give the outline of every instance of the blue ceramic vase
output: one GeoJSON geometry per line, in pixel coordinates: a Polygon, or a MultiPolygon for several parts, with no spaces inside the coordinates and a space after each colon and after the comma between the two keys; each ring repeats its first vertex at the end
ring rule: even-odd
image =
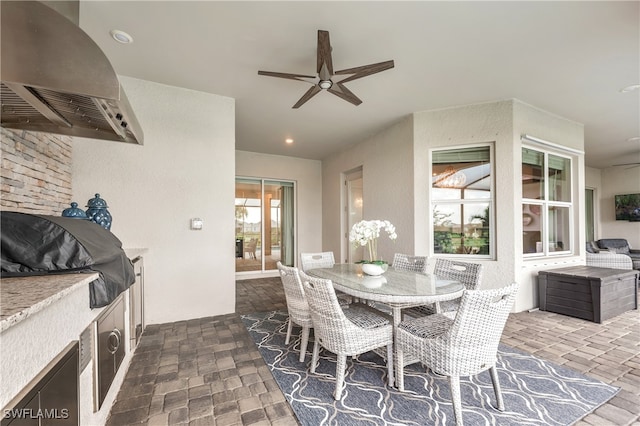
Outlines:
{"type": "Polygon", "coordinates": [[[109,231],[112,223],[112,217],[107,208],[108,207],[106,201],[100,198],[100,194],[96,193],[93,199],[88,200],[87,206],[88,208],[86,212],[87,217],[93,222],[98,224],[109,231]]]}
{"type": "Polygon", "coordinates": [[[78,204],[76,202],[72,202],[71,207],[63,210],[62,215],[64,217],[74,218],[79,219],[88,220],[87,214],[86,214],[84,210],[78,208],[78,204]]]}

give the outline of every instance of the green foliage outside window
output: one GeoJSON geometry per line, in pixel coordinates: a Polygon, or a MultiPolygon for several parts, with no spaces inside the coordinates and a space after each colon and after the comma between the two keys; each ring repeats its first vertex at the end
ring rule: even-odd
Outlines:
{"type": "Polygon", "coordinates": [[[488,255],[490,239],[489,236],[489,208],[487,207],[482,215],[474,215],[469,218],[466,226],[468,230],[473,222],[480,222],[480,226],[473,226],[473,232],[455,232],[450,219],[451,214],[444,213],[434,209],[434,223],[436,228],[449,227],[449,230],[434,230],[434,252],[446,254],[475,254],[488,255]]]}

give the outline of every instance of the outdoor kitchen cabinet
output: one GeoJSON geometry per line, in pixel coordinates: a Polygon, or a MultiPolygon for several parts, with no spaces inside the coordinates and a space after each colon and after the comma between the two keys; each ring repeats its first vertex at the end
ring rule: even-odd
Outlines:
{"type": "Polygon", "coordinates": [[[50,364],[39,377],[35,378],[33,384],[27,387],[23,394],[22,399],[12,407],[4,410],[1,426],[44,426],[48,425],[65,426],[77,426],[79,422],[78,401],[78,379],[79,375],[78,362],[79,344],[75,340],[57,357],[50,364]]]}
{"type": "Polygon", "coordinates": [[[142,256],[137,256],[131,260],[134,267],[135,281],[129,289],[129,317],[130,329],[129,327],[130,345],[131,351],[133,351],[137,345],[144,329],[144,262],[142,256]]]}
{"type": "MultiPolygon", "coordinates": [[[[79,274],[54,274],[38,276],[8,278],[0,280],[0,338],[2,342],[0,349],[0,407],[4,410],[14,408],[59,359],[71,342],[79,342],[79,354],[73,364],[78,371],[66,389],[72,389],[77,383],[78,420],[71,424],[90,425],[101,425],[105,424],[132,355],[129,349],[128,292],[123,292],[108,306],[93,309],[89,308],[90,291],[89,284],[99,277],[97,273],[79,274]],[[107,337],[116,327],[116,319],[110,315],[119,310],[117,331],[111,338],[111,352],[117,344],[116,334],[121,343],[112,355],[108,345],[104,364],[111,377],[98,377],[98,343],[97,325],[99,320],[107,331],[107,337]],[[98,404],[98,380],[109,385],[104,387],[102,403],[98,404]],[[114,366],[118,366],[116,377],[114,366]]],[[[47,413],[59,417],[67,415],[61,409],[73,407],[66,403],[56,402],[57,411],[47,413]]],[[[55,394],[62,396],[63,392],[45,390],[44,395],[55,394]]],[[[54,424],[67,425],[59,420],[54,424]]],[[[31,404],[23,408],[35,408],[31,404]]],[[[1,420],[3,425],[9,420],[1,420]]],[[[15,426],[23,423],[11,423],[15,426]]]]}
{"type": "Polygon", "coordinates": [[[122,362],[125,356],[125,316],[124,318],[125,306],[124,299],[121,295],[104,311],[96,321],[97,327],[97,361],[96,365],[97,371],[97,410],[101,407],[122,362]]]}

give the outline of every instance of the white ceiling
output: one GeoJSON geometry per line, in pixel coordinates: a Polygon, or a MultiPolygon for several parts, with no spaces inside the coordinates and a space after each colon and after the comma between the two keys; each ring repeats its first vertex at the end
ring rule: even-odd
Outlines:
{"type": "Polygon", "coordinates": [[[626,141],[640,135],[640,90],[622,94],[619,89],[640,82],[640,2],[590,2],[582,1],[562,2],[366,2],[322,2],[114,1],[81,1],[80,26],[97,42],[111,61],[118,74],[236,98],[236,149],[314,159],[319,159],[367,138],[412,112],[513,98],[585,125],[587,166],[602,168],[615,164],[640,161],[640,141],[626,141]],[[290,108],[310,86],[303,82],[257,75],[258,70],[315,75],[317,29],[330,31],[334,69],[338,70],[394,59],[396,68],[345,84],[364,102],[357,107],[325,91],[318,94],[299,109],[290,108]],[[134,44],[122,45],[109,38],[110,29],[124,30],[133,36],[134,44]],[[283,143],[288,136],[296,140],[292,146],[283,143]]]}

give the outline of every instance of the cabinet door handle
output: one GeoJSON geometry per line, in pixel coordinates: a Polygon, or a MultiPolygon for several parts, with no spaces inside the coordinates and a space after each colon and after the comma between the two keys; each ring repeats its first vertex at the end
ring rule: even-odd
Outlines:
{"type": "Polygon", "coordinates": [[[108,340],[108,349],[111,354],[115,354],[119,348],[119,347],[121,343],[121,333],[119,329],[115,328],[109,335],[108,340]]]}

